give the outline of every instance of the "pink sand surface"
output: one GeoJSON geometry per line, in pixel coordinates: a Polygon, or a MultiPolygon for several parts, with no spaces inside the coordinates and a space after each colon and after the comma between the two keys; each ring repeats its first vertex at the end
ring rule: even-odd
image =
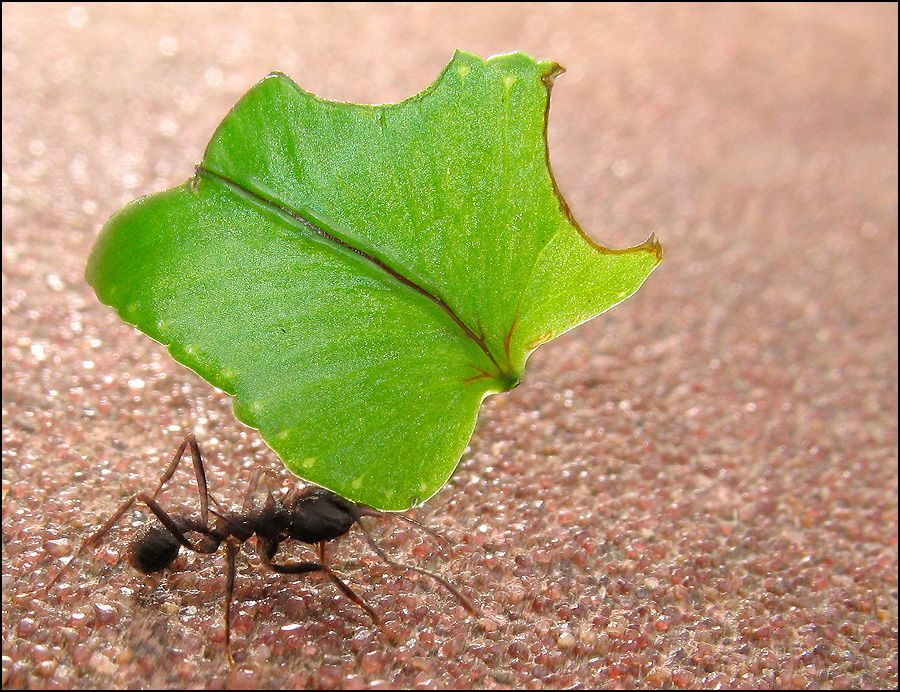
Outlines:
{"type": "MultiPolygon", "coordinates": [[[[3,687],[685,687],[893,687],[897,675],[897,6],[601,6],[563,5],[3,5],[3,519],[3,687]],[[583,227],[608,246],[633,245],[655,231],[666,245],[666,261],[635,298],[536,352],[522,387],[486,401],[478,430],[452,482],[417,514],[458,544],[454,556],[443,559],[429,540],[394,521],[377,529],[386,547],[400,557],[441,570],[477,602],[484,617],[469,619],[451,598],[425,581],[381,566],[355,537],[339,543],[332,560],[386,621],[381,633],[326,581],[266,575],[249,555],[240,560],[235,618],[237,668],[228,669],[222,646],[223,558],[180,558],[173,572],[142,578],[121,560],[132,518],[46,597],[37,591],[84,536],[132,490],[151,484],[185,431],[196,430],[208,456],[211,487],[219,497],[237,500],[254,466],[281,467],[255,434],[234,421],[227,397],[172,361],[162,347],[120,322],[83,282],[84,261],[102,222],[128,200],[187,180],[217,122],[242,93],[270,70],[280,69],[323,97],[366,102],[396,101],[428,85],[457,46],[484,55],[519,49],[563,63],[570,71],[556,82],[549,137],[558,182],[583,227]]],[[[164,499],[172,508],[192,497],[187,472],[164,499]]]]}

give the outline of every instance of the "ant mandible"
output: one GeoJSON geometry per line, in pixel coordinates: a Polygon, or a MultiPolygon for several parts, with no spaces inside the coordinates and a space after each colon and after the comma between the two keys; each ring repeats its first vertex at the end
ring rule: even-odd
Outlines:
{"type": "Polygon", "coordinates": [[[161,571],[173,563],[182,547],[197,553],[212,554],[224,543],[226,559],[225,635],[226,653],[231,666],[235,664],[230,645],[230,612],[234,589],[236,557],[243,543],[256,535],[256,551],[263,565],[274,572],[288,574],[324,573],[341,592],[368,614],[378,626],[381,622],[376,612],[326,564],[325,544],[346,534],[355,524],[361,528],[368,543],[380,558],[391,566],[412,570],[435,580],[453,594],[470,614],[477,615],[477,611],[471,602],[442,576],[423,568],[396,562],[379,546],[361,520],[365,517],[395,516],[416,526],[443,540],[439,534],[409,517],[398,514],[388,514],[348,500],[326,489],[317,487],[295,488],[282,497],[276,497],[270,490],[262,507],[254,506],[253,500],[263,469],[256,469],[252,476],[240,511],[225,511],[208,491],[204,464],[199,445],[193,433],[182,441],[153,493],[137,492],[123,502],[113,515],[81,544],[73,556],[46,586],[45,593],[52,588],[86,549],[98,543],[137,501],[145,503],[162,525],[146,525],[127,546],[126,557],[131,566],[145,574],[161,571]],[[188,449],[192,458],[199,495],[200,518],[165,512],[155,499],[174,474],[188,449]],[[276,554],[282,542],[293,540],[318,546],[318,561],[275,562],[276,554]],[[219,511],[209,508],[211,499],[219,511]],[[189,538],[187,534],[198,534],[196,539],[189,538]],[[210,513],[214,518],[213,524],[208,521],[210,513]]]}

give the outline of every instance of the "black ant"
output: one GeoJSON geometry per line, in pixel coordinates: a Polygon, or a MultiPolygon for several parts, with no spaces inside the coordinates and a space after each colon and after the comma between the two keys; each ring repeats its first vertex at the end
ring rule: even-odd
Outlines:
{"type": "Polygon", "coordinates": [[[182,547],[198,553],[213,554],[225,542],[226,556],[225,641],[228,660],[234,666],[230,645],[230,611],[234,588],[236,557],[242,544],[255,535],[257,553],[263,565],[274,572],[288,574],[325,573],[341,592],[368,614],[376,624],[381,625],[377,613],[342,580],[326,563],[325,543],[347,534],[355,524],[361,528],[369,545],[389,565],[418,572],[437,581],[453,594],[470,614],[477,615],[477,611],[471,602],[441,575],[419,567],[396,562],[378,546],[361,518],[394,516],[417,526],[444,541],[439,534],[409,517],[398,514],[388,514],[348,500],[326,489],[317,487],[295,488],[278,498],[270,490],[262,507],[253,507],[253,498],[263,470],[258,468],[252,476],[240,511],[224,511],[218,501],[208,493],[204,464],[199,445],[193,434],[188,434],[181,443],[153,493],[139,492],[126,499],[112,516],[82,543],[71,559],[45,587],[45,594],[87,548],[99,542],[138,500],[146,504],[162,525],[146,525],[127,546],[126,558],[132,567],[145,574],[161,571],[173,563],[182,547]],[[156,498],[176,471],[188,448],[191,454],[199,493],[200,518],[168,513],[157,503],[156,498]],[[317,546],[319,561],[275,562],[274,558],[281,544],[290,539],[317,546]],[[209,508],[210,499],[220,511],[209,508]],[[198,534],[196,539],[189,538],[187,534],[198,534]],[[209,514],[215,517],[210,526],[209,514]]]}

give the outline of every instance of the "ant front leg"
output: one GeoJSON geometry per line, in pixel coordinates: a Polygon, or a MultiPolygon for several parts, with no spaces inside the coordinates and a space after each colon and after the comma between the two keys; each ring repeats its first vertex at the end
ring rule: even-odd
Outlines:
{"type": "Polygon", "coordinates": [[[208,492],[204,466],[199,446],[193,434],[188,434],[181,442],[152,495],[142,492],[136,493],[124,501],[108,520],[83,541],[72,557],[60,570],[44,589],[44,593],[48,592],[70,568],[75,561],[84,551],[98,543],[119,521],[126,512],[139,500],[143,501],[159,519],[180,544],[189,549],[200,552],[208,552],[201,549],[206,546],[194,546],[186,537],[175,521],[170,518],[156,502],[156,498],[176,471],[187,449],[190,448],[199,495],[201,515],[201,525],[204,530],[208,527],[208,492]]]}
{"type": "Polygon", "coordinates": [[[236,663],[231,651],[230,632],[230,610],[233,597],[236,569],[236,557],[239,551],[239,543],[230,537],[226,542],[226,589],[225,612],[225,636],[226,654],[230,665],[234,667],[236,663]]]}
{"type": "MultiPolygon", "coordinates": [[[[278,547],[278,543],[267,539],[257,538],[257,552],[264,566],[275,572],[285,574],[299,574],[319,572],[324,572],[345,596],[366,612],[380,628],[381,622],[377,613],[359,596],[329,567],[321,562],[306,561],[300,562],[292,562],[281,564],[275,563],[273,559],[278,547]]],[[[320,556],[324,558],[324,543],[319,543],[320,556]]]]}

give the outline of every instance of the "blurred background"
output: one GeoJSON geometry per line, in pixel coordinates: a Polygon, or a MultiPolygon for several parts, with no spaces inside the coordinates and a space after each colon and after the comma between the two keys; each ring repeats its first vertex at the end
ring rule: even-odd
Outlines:
{"type": "MultiPolygon", "coordinates": [[[[897,677],[897,6],[873,5],[316,4],[3,4],[3,232],[3,687],[11,687],[715,687],[894,687],[897,677]],[[232,418],[230,401],[102,307],[82,279],[86,256],[103,221],[126,202],[189,179],[216,125],[247,88],[276,68],[323,98],[372,103],[400,100],[430,84],[458,47],[486,56],[520,49],[568,68],[554,86],[548,134],[558,184],[584,230],[612,248],[636,244],[655,231],[667,258],[635,298],[534,353],[522,387],[486,401],[477,432],[452,482],[417,514],[459,545],[445,560],[428,540],[393,523],[379,530],[385,545],[400,557],[441,570],[479,603],[484,617],[471,619],[432,586],[378,565],[355,538],[342,543],[334,561],[386,621],[380,633],[326,583],[263,575],[253,557],[242,557],[236,608],[236,669],[227,668],[222,649],[222,564],[214,558],[182,558],[172,574],[142,578],[120,561],[123,531],[79,565],[50,597],[35,594],[82,538],[131,491],[152,484],[185,431],[201,436],[217,497],[238,499],[253,466],[282,467],[255,435],[232,418]]],[[[186,472],[165,502],[191,501],[186,472]]]]}

